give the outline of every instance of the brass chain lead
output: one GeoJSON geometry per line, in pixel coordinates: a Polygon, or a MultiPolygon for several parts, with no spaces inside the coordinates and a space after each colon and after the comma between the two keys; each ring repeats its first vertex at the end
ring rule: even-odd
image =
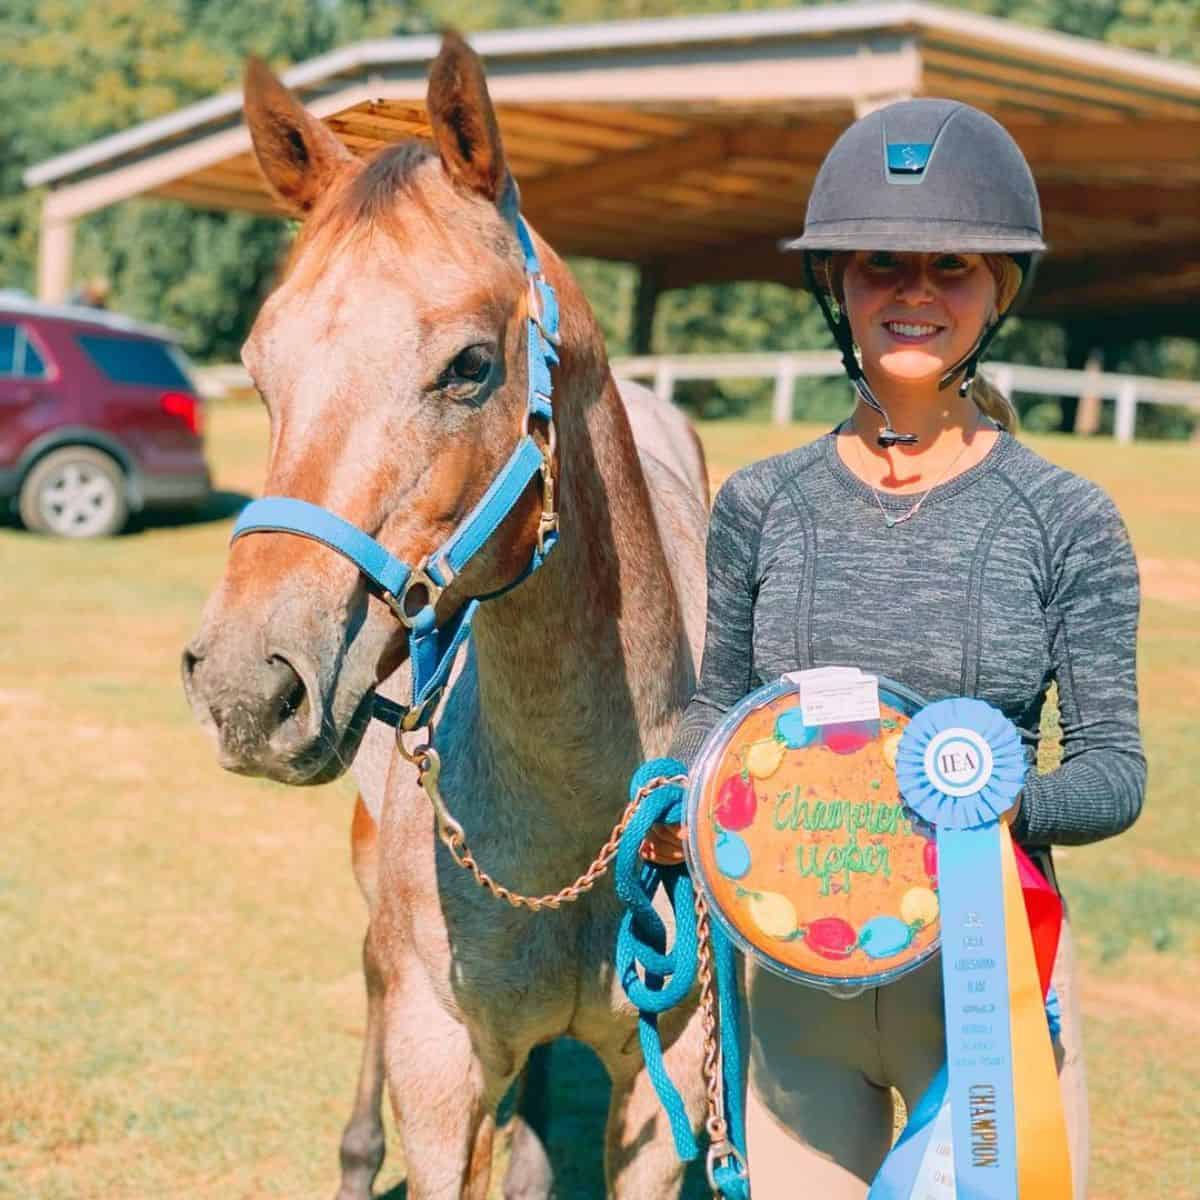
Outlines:
{"type": "MultiPolygon", "coordinates": [[[[477,884],[514,908],[523,907],[533,912],[577,901],[605,875],[617,853],[621,837],[646,796],[662,785],[687,785],[687,775],[657,776],[642,786],[626,806],[604,845],[585,872],[570,884],[556,892],[535,897],[516,892],[491,878],[479,865],[468,846],[463,828],[450,814],[439,788],[440,757],[428,742],[409,752],[397,738],[403,756],[418,766],[419,780],[434,807],[439,837],[457,864],[470,872],[477,884]]],[[[721,1054],[717,1031],[718,1021],[713,979],[708,907],[702,894],[696,890],[694,903],[697,921],[698,958],[702,1027],[704,1041],[702,1067],[705,1084],[707,1112],[705,1126],[710,1140],[705,1171],[715,1200],[722,1200],[714,1173],[718,1161],[732,1157],[744,1169],[743,1159],[730,1140],[725,1119],[721,1054]]]]}
{"type": "MultiPolygon", "coordinates": [[[[459,866],[470,872],[478,885],[514,908],[526,908],[532,911],[558,908],[563,904],[577,901],[605,875],[617,853],[622,835],[645,797],[660,786],[672,784],[686,786],[687,775],[659,776],[642,786],[626,806],[603,846],[586,870],[572,882],[554,893],[532,896],[517,892],[498,882],[481,867],[470,850],[463,827],[451,815],[439,787],[441,761],[437,752],[428,742],[409,752],[397,735],[397,743],[403,756],[417,766],[420,782],[434,809],[439,838],[459,866]]],[[[433,729],[430,723],[429,738],[432,742],[433,729]]]]}
{"type": "Polygon", "coordinates": [[[697,972],[700,988],[700,1004],[703,1039],[702,1069],[705,1085],[707,1109],[705,1126],[710,1142],[706,1158],[706,1173],[714,1200],[721,1200],[721,1194],[715,1178],[715,1169],[718,1161],[733,1156],[740,1162],[741,1158],[728,1136],[728,1129],[724,1114],[724,1091],[716,998],[713,985],[712,954],[708,905],[702,893],[697,888],[694,901],[698,944],[698,963],[697,972]]]}

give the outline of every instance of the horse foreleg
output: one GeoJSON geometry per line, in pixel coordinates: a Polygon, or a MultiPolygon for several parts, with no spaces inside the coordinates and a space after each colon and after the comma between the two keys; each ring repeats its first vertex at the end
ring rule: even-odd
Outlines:
{"type": "Polygon", "coordinates": [[[340,1145],[341,1182],[335,1200],[371,1200],[372,1186],[384,1160],[385,1142],[381,1114],[381,1107],[384,1078],[384,983],[374,957],[369,930],[363,944],[363,963],[367,997],[366,1027],[360,1071],[352,1113],[343,1133],[340,1145]]]}
{"type": "Polygon", "coordinates": [[[550,1065],[551,1048],[547,1043],[533,1047],[522,1073],[517,1108],[511,1120],[510,1155],[502,1190],[504,1200],[550,1200],[554,1189],[554,1172],[546,1144],[549,1113],[550,1065]]]}
{"type": "MultiPolygon", "coordinates": [[[[685,1169],[676,1152],[670,1126],[641,1057],[639,1045],[635,1036],[616,1062],[605,1061],[613,1082],[606,1134],[606,1174],[611,1200],[668,1200],[679,1195],[685,1169]]],[[[669,1017],[661,1022],[666,1070],[681,1094],[693,1130],[699,1129],[703,1122],[705,1101],[701,1068],[703,1037],[699,1016],[694,1010],[685,1026],[670,1043],[669,1017]]]]}
{"type": "Polygon", "coordinates": [[[423,988],[409,988],[398,982],[389,986],[385,1003],[387,1083],[407,1166],[408,1200],[487,1200],[495,1124],[493,1095],[497,1101],[510,1080],[488,1080],[465,1026],[458,1022],[423,988]]]}

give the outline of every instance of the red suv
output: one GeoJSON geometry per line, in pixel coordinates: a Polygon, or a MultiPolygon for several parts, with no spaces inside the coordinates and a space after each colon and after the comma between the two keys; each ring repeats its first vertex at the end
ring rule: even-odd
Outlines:
{"type": "Polygon", "coordinates": [[[28,529],[74,537],[111,535],[123,528],[130,513],[145,509],[194,505],[210,495],[211,482],[203,451],[201,400],[188,374],[187,363],[169,331],[87,307],[44,305],[20,293],[0,291],[0,501],[9,500],[28,529]]]}

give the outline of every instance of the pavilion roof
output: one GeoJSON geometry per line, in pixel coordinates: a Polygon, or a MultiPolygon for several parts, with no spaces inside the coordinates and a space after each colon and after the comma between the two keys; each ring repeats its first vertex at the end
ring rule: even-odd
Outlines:
{"type": "MultiPolygon", "coordinates": [[[[930,95],[962,99],[997,116],[1020,143],[1037,177],[1051,250],[1029,307],[1038,314],[1147,324],[1154,332],[1196,333],[1200,283],[1200,69],[1153,56],[923,3],[871,3],[482,33],[470,39],[483,56],[509,159],[531,223],[561,252],[632,261],[653,268],[661,287],[747,277],[799,283],[797,256],[778,253],[778,239],[800,231],[810,181],[833,139],[855,116],[898,97],[930,95]]],[[[260,175],[242,118],[240,92],[227,92],[38,164],[25,173],[26,185],[50,187],[46,216],[62,221],[134,195],[156,195],[207,208],[280,213],[260,175]]],[[[425,74],[439,39],[412,37],[359,43],[297,65],[282,78],[358,154],[409,136],[429,136],[424,106],[425,74]]]]}

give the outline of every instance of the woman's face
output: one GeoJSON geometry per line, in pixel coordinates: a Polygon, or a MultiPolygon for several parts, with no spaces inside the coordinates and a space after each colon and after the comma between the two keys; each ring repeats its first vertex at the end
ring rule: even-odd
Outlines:
{"type": "Polygon", "coordinates": [[[988,320],[995,318],[996,282],[982,255],[971,254],[858,251],[850,257],[842,279],[846,311],[868,375],[883,373],[897,382],[920,383],[936,379],[969,352],[988,320]]]}

